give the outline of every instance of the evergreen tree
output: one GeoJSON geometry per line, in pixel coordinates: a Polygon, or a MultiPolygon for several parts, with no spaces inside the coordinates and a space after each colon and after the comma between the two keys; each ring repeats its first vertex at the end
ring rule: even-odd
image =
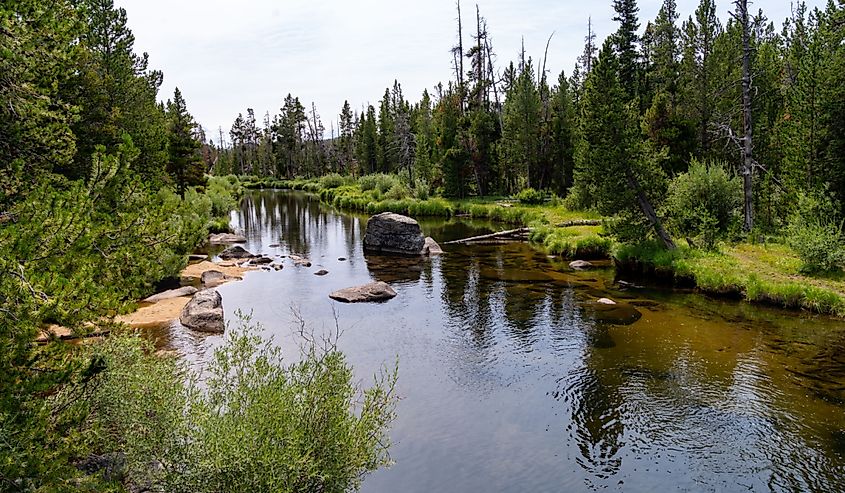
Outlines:
{"type": "Polygon", "coordinates": [[[580,187],[591,194],[600,212],[607,215],[622,214],[636,214],[646,221],[667,248],[674,248],[674,243],[665,230],[652,205],[653,197],[659,193],[664,182],[654,155],[642,142],[636,128],[636,117],[631,105],[625,103],[627,96],[619,80],[619,63],[610,42],[606,41],[600,53],[596,64],[585,84],[581,113],[577,154],[577,179],[580,187]]]}
{"type": "Polygon", "coordinates": [[[613,36],[613,40],[619,60],[619,74],[620,82],[628,95],[629,99],[634,98],[638,92],[639,66],[639,54],[637,50],[639,24],[638,15],[639,9],[636,0],[613,0],[613,6],[615,13],[613,20],[619,23],[619,27],[613,36]]]}
{"type": "Polygon", "coordinates": [[[503,111],[503,119],[504,123],[500,145],[501,150],[504,191],[508,193],[514,193],[525,187],[540,187],[538,170],[541,115],[541,100],[536,86],[533,65],[529,59],[506,95],[503,111]]]}
{"type": "Polygon", "coordinates": [[[340,114],[339,129],[339,171],[341,173],[347,173],[351,165],[353,150],[353,135],[355,131],[355,126],[353,120],[353,115],[348,100],[345,100],[340,114]]]}
{"type": "Polygon", "coordinates": [[[201,185],[205,184],[203,164],[199,151],[201,145],[195,137],[194,132],[196,125],[192,116],[188,113],[186,103],[180,91],[176,87],[173,99],[167,102],[168,136],[168,149],[169,159],[166,171],[174,178],[179,195],[183,197],[188,186],[201,185]]]}

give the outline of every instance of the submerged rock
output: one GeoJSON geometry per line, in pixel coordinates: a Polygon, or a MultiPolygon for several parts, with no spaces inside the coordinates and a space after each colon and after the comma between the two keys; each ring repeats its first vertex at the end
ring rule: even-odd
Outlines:
{"type": "Polygon", "coordinates": [[[328,271],[324,269],[321,269],[316,272],[314,272],[314,275],[320,276],[324,276],[328,274],[329,273],[328,271]]]}
{"type": "Polygon", "coordinates": [[[216,290],[206,289],[197,293],[183,309],[180,316],[180,322],[185,326],[194,330],[205,332],[220,333],[224,332],[225,326],[221,295],[216,290]]]}
{"type": "Polygon", "coordinates": [[[308,258],[303,257],[293,254],[289,255],[289,257],[293,262],[295,267],[311,267],[312,263],[308,258]]]}
{"type": "Polygon", "coordinates": [[[158,293],[142,300],[143,302],[154,303],[164,300],[169,299],[186,296],[193,296],[198,290],[192,286],[185,286],[175,289],[173,289],[158,293]]]}
{"type": "Polygon", "coordinates": [[[269,264],[273,262],[273,259],[268,257],[256,257],[258,258],[253,258],[250,262],[251,264],[256,265],[264,265],[269,264]]]}
{"type": "Polygon", "coordinates": [[[347,288],[336,291],[330,294],[329,297],[334,300],[348,303],[386,301],[398,295],[388,284],[380,281],[376,281],[365,285],[347,288]]]}
{"type": "Polygon", "coordinates": [[[240,243],[244,243],[248,240],[243,236],[234,234],[226,233],[219,234],[211,234],[209,237],[209,244],[221,244],[240,243]]]}
{"type": "Polygon", "coordinates": [[[235,245],[227,248],[218,255],[221,259],[225,260],[238,259],[246,259],[253,258],[254,255],[239,245],[235,245]]]}
{"type": "Polygon", "coordinates": [[[590,262],[582,260],[576,260],[569,263],[569,267],[574,270],[585,270],[592,269],[595,265],[590,262]]]}
{"type": "Polygon", "coordinates": [[[616,325],[628,325],[632,324],[640,319],[643,315],[636,308],[629,304],[615,303],[610,304],[599,302],[589,303],[587,306],[596,320],[604,323],[616,325]]]}
{"type": "Polygon", "coordinates": [[[426,241],[422,234],[420,227],[417,221],[409,217],[388,212],[371,216],[367,223],[364,241],[364,249],[371,252],[382,253],[388,253],[404,255],[421,255],[425,253],[424,249],[426,241]]]}

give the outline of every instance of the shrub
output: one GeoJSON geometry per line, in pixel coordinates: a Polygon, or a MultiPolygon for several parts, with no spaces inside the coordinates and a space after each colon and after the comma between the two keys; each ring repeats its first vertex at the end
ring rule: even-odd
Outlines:
{"type": "Polygon", "coordinates": [[[359,178],[358,181],[362,191],[376,190],[382,194],[387,193],[393,186],[398,184],[401,185],[401,181],[395,176],[380,173],[376,174],[365,175],[359,178]]]}
{"type": "Polygon", "coordinates": [[[318,182],[321,188],[326,189],[331,189],[339,187],[347,184],[348,180],[347,178],[339,174],[335,173],[331,173],[320,178],[318,182]]]}
{"type": "Polygon", "coordinates": [[[669,217],[668,224],[677,234],[695,239],[706,249],[713,249],[717,241],[726,235],[734,219],[741,200],[741,184],[739,178],[730,176],[722,165],[713,163],[707,165],[693,160],[687,172],[679,175],[670,183],[666,202],[664,206],[664,213],[669,217]]]}
{"type": "Polygon", "coordinates": [[[408,197],[412,194],[406,185],[396,182],[385,194],[385,198],[393,200],[400,200],[408,197]]]}
{"type": "Polygon", "coordinates": [[[343,354],[332,345],[320,349],[313,343],[306,343],[299,362],[283,365],[280,350],[258,337],[258,327],[246,325],[230,332],[201,375],[178,359],[155,356],[150,346],[137,337],[112,337],[96,350],[107,370],[99,375],[91,411],[92,427],[98,431],[100,452],[123,452],[130,483],[150,485],[153,491],[186,492],[259,491],[297,492],[304,491],[344,492],[357,489],[365,474],[389,463],[387,429],[394,416],[396,370],[384,370],[371,387],[361,391],[343,354]]]}
{"type": "Polygon", "coordinates": [[[800,195],[797,211],[792,215],[787,231],[787,240],[790,247],[797,253],[803,264],[802,271],[807,272],[825,272],[838,269],[845,261],[845,235],[843,235],[843,223],[838,220],[837,213],[832,201],[824,195],[819,194],[800,195]]]}
{"type": "Polygon", "coordinates": [[[535,190],[535,189],[529,187],[522,190],[517,194],[515,198],[522,204],[534,205],[538,204],[542,204],[545,200],[546,196],[544,192],[535,190]]]}

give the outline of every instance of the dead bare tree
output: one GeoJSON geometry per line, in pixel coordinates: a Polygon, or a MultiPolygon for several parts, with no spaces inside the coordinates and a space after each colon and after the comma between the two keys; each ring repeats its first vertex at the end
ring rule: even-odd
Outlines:
{"type": "Polygon", "coordinates": [[[754,165],[752,135],[752,121],[751,98],[752,85],[751,70],[751,48],[750,44],[751,28],[748,9],[747,0],[735,0],[736,12],[732,13],[732,17],[738,21],[742,30],[742,117],[743,125],[742,150],[743,160],[741,168],[741,174],[743,178],[744,211],[743,231],[750,232],[753,228],[754,219],[753,202],[753,171],[754,165]]]}

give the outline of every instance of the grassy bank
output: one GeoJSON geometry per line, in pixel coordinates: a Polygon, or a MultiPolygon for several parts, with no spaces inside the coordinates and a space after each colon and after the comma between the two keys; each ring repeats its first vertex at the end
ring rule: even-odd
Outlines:
{"type": "Polygon", "coordinates": [[[691,249],[684,246],[673,252],[666,251],[655,244],[619,245],[613,254],[618,268],[621,272],[666,280],[676,285],[695,287],[705,293],[793,309],[803,309],[811,312],[845,318],[845,274],[807,275],[800,271],[801,261],[789,247],[779,244],[764,244],[754,245],[745,243],[725,246],[718,252],[707,252],[691,249]]]}
{"type": "Polygon", "coordinates": [[[334,174],[319,179],[305,180],[285,180],[242,178],[245,188],[281,188],[305,191],[319,195],[321,201],[342,210],[373,214],[384,212],[393,212],[416,217],[467,217],[494,221],[512,225],[529,226],[533,228],[530,240],[534,243],[543,246],[549,253],[569,258],[609,258],[614,243],[611,239],[601,236],[602,226],[589,226],[555,227],[566,221],[601,218],[595,212],[569,211],[556,200],[540,205],[522,204],[507,197],[479,197],[461,200],[438,197],[429,197],[426,193],[409,189],[397,177],[389,175],[371,175],[355,179],[334,174]]]}

